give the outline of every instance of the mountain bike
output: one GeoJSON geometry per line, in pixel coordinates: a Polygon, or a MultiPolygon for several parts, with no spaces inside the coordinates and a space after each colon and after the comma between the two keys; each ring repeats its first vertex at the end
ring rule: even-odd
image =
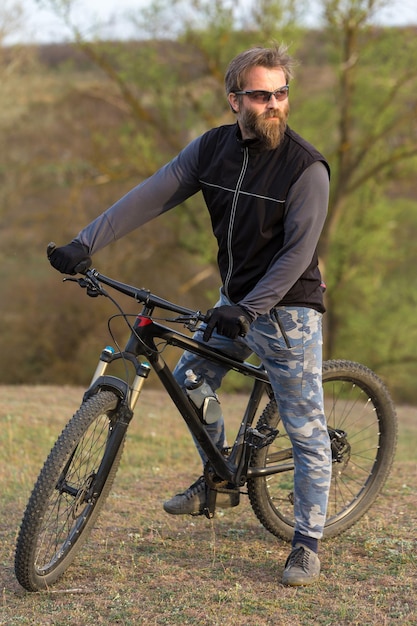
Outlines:
{"type": "MultiPolygon", "coordinates": [[[[205,319],[205,315],[165,300],[147,290],[128,285],[101,274],[95,269],[84,269],[82,275],[63,278],[78,283],[91,296],[106,296],[117,306],[118,312],[114,317],[121,317],[129,328],[129,337],[124,349],[106,348],[102,351],[90,385],[85,392],[80,408],[69,421],[54,445],[35,484],[22,519],[16,546],[15,571],[19,583],[28,591],[47,589],[62,576],[83,546],[111,489],[120,462],[129,424],[134,416],[140,420],[140,394],[152,368],[208,459],[204,472],[207,487],[204,514],[210,519],[215,513],[218,493],[231,492],[240,497],[244,486],[255,515],[266,529],[279,538],[290,542],[294,529],[293,506],[293,456],[288,437],[283,429],[267,373],[262,365],[237,360],[193,338],[192,334],[205,319]],[[207,434],[201,415],[174,377],[162,354],[167,346],[190,351],[236,372],[250,381],[247,404],[232,445],[224,450],[217,449],[207,434]],[[105,286],[130,297],[142,306],[141,312],[134,316],[127,315],[105,286]],[[115,376],[110,368],[121,362],[126,376],[115,376]]],[[[345,360],[329,360],[323,365],[323,383],[325,406],[332,451],[332,481],[324,537],[333,537],[345,531],[360,519],[372,505],[388,477],[396,448],[397,426],[395,409],[387,387],[378,376],[364,365],[345,360]]]]}

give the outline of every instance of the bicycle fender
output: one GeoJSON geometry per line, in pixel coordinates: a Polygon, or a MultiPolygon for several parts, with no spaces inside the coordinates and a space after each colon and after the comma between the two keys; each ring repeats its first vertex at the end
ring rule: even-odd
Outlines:
{"type": "Polygon", "coordinates": [[[124,404],[127,404],[129,396],[129,388],[127,383],[119,378],[109,375],[105,375],[98,377],[84,394],[83,399],[84,402],[101,390],[108,390],[112,391],[121,399],[124,404]]]}

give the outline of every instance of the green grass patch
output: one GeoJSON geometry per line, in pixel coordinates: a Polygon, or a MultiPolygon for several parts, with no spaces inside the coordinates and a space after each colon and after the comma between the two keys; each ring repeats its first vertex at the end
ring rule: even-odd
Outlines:
{"type": "MultiPolygon", "coordinates": [[[[417,431],[416,408],[399,407],[399,442],[396,462],[383,492],[367,515],[347,533],[323,543],[321,547],[322,577],[316,587],[295,589],[282,587],[280,581],[289,546],[275,538],[259,524],[245,496],[237,508],[219,512],[214,519],[169,516],[161,509],[163,500],[187,486],[199,475],[200,464],[191,439],[175,408],[160,391],[144,390],[129,431],[125,451],[112,493],[87,545],[61,580],[48,592],[31,594],[24,591],[14,578],[13,563],[16,536],[25,505],[44,459],[66,422],[77,408],[82,397],[82,389],[59,387],[9,387],[0,387],[0,446],[2,457],[0,468],[0,570],[2,594],[1,626],[34,625],[39,626],[136,625],[271,626],[390,625],[413,626],[417,623],[417,575],[415,525],[417,506],[415,483],[417,464],[411,441],[416,441],[417,431]]],[[[242,398],[232,395],[222,399],[230,428],[237,426],[241,415],[242,398]]]]}

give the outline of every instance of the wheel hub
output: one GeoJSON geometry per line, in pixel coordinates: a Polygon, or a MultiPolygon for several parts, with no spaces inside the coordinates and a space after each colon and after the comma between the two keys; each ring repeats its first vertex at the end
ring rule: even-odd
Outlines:
{"type": "Polygon", "coordinates": [[[92,484],[95,477],[95,473],[92,473],[86,480],[84,484],[78,491],[73,504],[72,511],[72,515],[74,520],[80,516],[84,509],[87,502],[87,495],[90,490],[92,484]]]}
{"type": "Polygon", "coordinates": [[[351,447],[347,439],[347,433],[340,429],[330,429],[330,434],[332,457],[333,463],[341,464],[342,467],[338,469],[339,474],[343,472],[349,462],[351,454],[351,447]]]}

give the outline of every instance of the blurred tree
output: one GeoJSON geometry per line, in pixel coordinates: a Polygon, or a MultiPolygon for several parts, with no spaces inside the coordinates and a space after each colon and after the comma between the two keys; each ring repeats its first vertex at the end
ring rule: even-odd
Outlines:
{"type": "MultiPolygon", "coordinates": [[[[53,163],[42,163],[43,185],[53,181],[67,191],[60,215],[51,215],[46,228],[52,232],[59,222],[62,237],[74,235],[74,223],[81,226],[125,191],[157,169],[189,141],[209,127],[234,120],[224,101],[223,72],[230,58],[250,45],[269,44],[272,39],[290,41],[292,54],[301,60],[291,92],[291,125],[327,155],[333,170],[329,215],[319,248],[327,284],[326,355],[353,358],[380,369],[413,361],[417,338],[403,321],[414,313],[415,300],[406,285],[414,286],[412,232],[414,217],[416,150],[416,69],[412,60],[417,56],[415,28],[377,28],[374,21],[385,0],[321,0],[321,31],[305,28],[301,20],[306,6],[302,0],[264,0],[260,2],[216,0],[155,0],[131,17],[143,39],[129,42],[94,40],[73,23],[72,0],[38,0],[53,7],[72,30],[75,47],[90,61],[84,78],[75,82],[69,69],[67,79],[62,64],[57,75],[65,94],[54,111],[47,107],[42,111],[53,117],[53,163]],[[98,68],[92,80],[91,66],[98,68]],[[72,99],[73,107],[64,110],[72,99]]],[[[175,259],[176,293],[183,293],[209,275],[213,280],[201,284],[200,295],[215,285],[215,244],[201,198],[197,195],[173,212],[125,239],[123,246],[111,246],[100,254],[100,267],[123,272],[124,279],[137,281],[137,271],[142,261],[175,259]]],[[[146,262],[148,287],[157,276],[161,286],[161,266],[146,262]]],[[[402,389],[410,377],[402,369],[397,388],[402,389]]],[[[25,168],[28,182],[42,170],[25,168]]],[[[75,336],[73,345],[82,350],[83,339],[75,336]]],[[[167,282],[168,290],[173,284],[171,274],[167,282]]],[[[46,154],[46,144],[37,151],[46,154]]],[[[88,332],[88,322],[84,327],[84,339],[88,332]]]]}
{"type": "Polygon", "coordinates": [[[20,27],[24,18],[24,13],[22,3],[15,0],[3,0],[0,6],[0,45],[1,47],[7,37],[14,34],[20,27]]]}
{"type": "MultiPolygon", "coordinates": [[[[411,61],[417,54],[415,28],[393,29],[380,29],[371,24],[371,19],[386,2],[375,0],[323,0],[323,4],[330,60],[334,68],[336,80],[333,104],[334,112],[328,111],[327,129],[331,123],[336,129],[328,135],[335,138],[326,147],[332,163],[333,176],[329,213],[321,241],[320,251],[326,270],[329,286],[327,299],[328,311],[326,318],[326,355],[331,357],[340,350],[341,328],[346,325],[346,317],[356,315],[360,305],[357,300],[354,308],[346,308],[345,297],[349,282],[353,282],[365,307],[374,299],[384,308],[385,293],[382,285],[375,281],[375,275],[383,276],[392,256],[397,254],[396,230],[394,225],[396,206],[385,199],[396,181],[413,178],[417,161],[417,67],[411,61]]],[[[383,323],[378,309],[373,313],[369,311],[369,326],[383,323]]],[[[374,365],[380,360],[376,357],[369,362],[374,365]]]]}

